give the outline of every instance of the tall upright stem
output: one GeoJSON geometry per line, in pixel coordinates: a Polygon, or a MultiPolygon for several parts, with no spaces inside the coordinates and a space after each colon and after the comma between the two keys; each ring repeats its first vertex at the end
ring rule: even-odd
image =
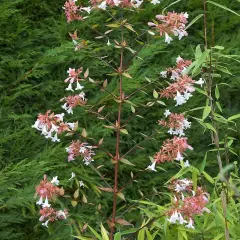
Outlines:
{"type": "MultiPolygon", "coordinates": [[[[118,112],[118,116],[116,126],[117,131],[116,132],[116,151],[115,160],[116,160],[114,172],[114,183],[113,200],[112,219],[111,227],[110,240],[112,240],[114,235],[115,226],[116,216],[116,204],[117,200],[118,184],[118,172],[120,156],[119,152],[120,142],[120,138],[121,118],[122,104],[123,98],[122,81],[123,61],[123,54],[124,50],[123,45],[121,49],[120,60],[120,65],[118,70],[120,74],[119,83],[119,95],[118,112]]],[[[122,28],[121,32],[122,44],[124,39],[123,36],[123,25],[122,28]]]]}
{"type": "MultiPolygon", "coordinates": [[[[214,120],[214,113],[215,109],[214,108],[214,104],[212,96],[212,81],[213,83],[212,74],[212,53],[210,53],[210,57],[209,70],[207,82],[207,89],[208,97],[211,109],[211,119],[213,126],[216,131],[214,132],[213,133],[213,141],[217,149],[217,158],[220,172],[222,171],[223,167],[221,156],[219,148],[220,148],[219,143],[219,134],[218,130],[216,126],[216,122],[214,120]]],[[[226,240],[230,240],[229,229],[228,231],[227,212],[227,202],[225,189],[223,188],[221,192],[221,198],[223,209],[223,214],[225,221],[225,238],[226,240]]],[[[207,1],[203,0],[204,16],[204,32],[205,46],[205,50],[209,49],[208,48],[207,33],[207,1]]],[[[213,37],[213,33],[212,31],[212,35],[213,37]]],[[[211,42],[214,43],[214,41],[211,42]]]]}

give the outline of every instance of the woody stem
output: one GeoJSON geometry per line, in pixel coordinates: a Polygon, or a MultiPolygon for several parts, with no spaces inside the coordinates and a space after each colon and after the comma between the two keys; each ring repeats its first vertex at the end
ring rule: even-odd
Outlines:
{"type": "MultiPolygon", "coordinates": [[[[119,70],[118,70],[120,74],[119,83],[119,100],[120,100],[118,104],[118,116],[116,126],[117,131],[116,132],[116,151],[115,160],[116,160],[114,172],[114,180],[113,199],[112,219],[111,227],[110,240],[113,240],[114,232],[115,228],[116,216],[116,204],[117,200],[118,184],[118,172],[120,156],[119,152],[120,142],[120,137],[121,117],[122,105],[123,97],[122,84],[123,76],[122,78],[123,62],[123,55],[124,49],[122,46],[121,50],[120,59],[120,65],[119,70]]],[[[123,25],[122,27],[121,35],[122,37],[122,43],[123,41],[123,25]]]]}

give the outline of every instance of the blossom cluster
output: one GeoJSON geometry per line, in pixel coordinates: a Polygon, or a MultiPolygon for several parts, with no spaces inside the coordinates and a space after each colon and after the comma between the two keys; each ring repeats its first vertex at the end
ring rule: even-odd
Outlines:
{"type": "Polygon", "coordinates": [[[88,143],[84,143],[78,140],[75,140],[74,142],[73,140],[70,146],[66,148],[66,150],[68,153],[68,161],[76,160],[74,159],[78,156],[79,156],[83,157],[83,161],[85,165],[89,165],[90,163],[94,161],[92,158],[95,154],[93,150],[92,149],[97,147],[88,145],[88,143]]]}
{"type": "Polygon", "coordinates": [[[168,139],[165,141],[164,141],[162,146],[160,150],[154,156],[154,162],[159,163],[169,162],[175,160],[180,161],[184,159],[182,155],[187,149],[193,150],[191,149],[193,149],[187,142],[187,138],[185,137],[180,137],[174,136],[174,138],[172,139],[168,139]]]}
{"type": "Polygon", "coordinates": [[[64,113],[60,114],[54,114],[54,112],[51,113],[51,110],[49,110],[44,114],[39,114],[37,119],[35,123],[32,127],[37,129],[37,130],[41,131],[41,134],[48,138],[52,139],[53,142],[58,142],[61,140],[58,138],[58,134],[60,134],[64,132],[73,130],[75,124],[73,123],[67,123],[63,122],[64,113]]]}
{"type": "Polygon", "coordinates": [[[160,91],[160,96],[162,97],[169,98],[173,98],[176,102],[176,106],[181,105],[187,102],[192,95],[192,94],[195,90],[194,84],[197,84],[202,86],[204,84],[204,80],[201,78],[197,81],[193,80],[191,77],[186,74],[186,70],[189,65],[191,64],[191,60],[185,60],[183,59],[179,56],[176,60],[176,66],[173,68],[169,68],[165,71],[163,71],[160,73],[162,77],[166,78],[167,76],[171,75],[171,78],[170,78],[173,82],[169,84],[170,85],[166,88],[160,91]]]}
{"type": "Polygon", "coordinates": [[[52,205],[50,203],[49,205],[49,200],[53,200],[58,196],[63,196],[64,194],[64,189],[58,187],[59,183],[58,177],[53,177],[53,179],[49,182],[46,175],[44,175],[44,178],[36,188],[36,193],[39,197],[39,199],[36,204],[40,205],[42,208],[40,211],[40,215],[39,221],[43,222],[42,224],[43,226],[48,227],[48,221],[53,222],[58,220],[62,220],[66,219],[68,213],[66,209],[62,210],[56,210],[50,206],[52,205]]]}
{"type": "MultiPolygon", "coordinates": [[[[139,8],[142,4],[145,1],[141,0],[90,0],[90,6],[86,7],[83,7],[76,5],[76,0],[67,0],[64,5],[63,9],[64,9],[68,24],[69,22],[76,20],[84,20],[86,17],[83,16],[83,12],[87,12],[89,14],[94,9],[99,9],[106,10],[108,6],[109,7],[133,8],[139,8]]],[[[161,2],[159,1],[161,0],[150,0],[151,3],[155,5],[161,2]]]]}
{"type": "Polygon", "coordinates": [[[165,127],[169,127],[170,128],[168,131],[169,134],[174,135],[185,136],[184,130],[185,130],[191,127],[191,122],[188,121],[184,116],[184,114],[178,114],[172,113],[168,110],[166,110],[164,114],[167,117],[165,118],[169,117],[168,118],[167,120],[163,120],[163,119],[158,121],[159,123],[159,125],[161,125],[165,127]]]}
{"type": "Polygon", "coordinates": [[[178,36],[179,40],[183,37],[188,35],[185,29],[186,27],[188,15],[187,13],[180,13],[180,14],[173,12],[168,12],[167,15],[156,15],[156,17],[157,21],[147,23],[149,27],[151,27],[162,36],[165,35],[165,41],[166,43],[170,43],[173,39],[170,35],[178,36]]]}
{"type": "Polygon", "coordinates": [[[72,21],[77,20],[81,20],[81,21],[87,18],[82,15],[82,12],[86,12],[90,13],[91,9],[90,7],[81,7],[77,5],[76,4],[76,0],[69,0],[65,2],[63,9],[65,10],[65,14],[67,19],[67,22],[70,23],[72,21]]]}
{"type": "Polygon", "coordinates": [[[171,217],[168,220],[170,223],[175,224],[177,223],[182,224],[188,223],[185,227],[194,229],[194,221],[193,219],[195,215],[202,215],[204,211],[209,212],[209,209],[205,207],[209,200],[208,199],[208,193],[204,191],[201,187],[197,187],[196,191],[193,190],[193,184],[191,180],[187,179],[182,179],[180,180],[176,180],[172,181],[169,187],[169,189],[173,192],[174,200],[173,207],[168,211],[167,215],[171,217]]]}
{"type": "MultiPolygon", "coordinates": [[[[75,82],[76,84],[75,90],[81,90],[85,87],[78,82],[83,81],[88,77],[89,72],[88,69],[87,69],[82,77],[80,77],[80,74],[83,73],[83,69],[82,67],[77,69],[73,68],[69,68],[68,72],[67,70],[68,76],[65,80],[66,83],[69,83],[68,87],[64,90],[74,92],[73,86],[72,86],[75,82]]],[[[70,96],[65,97],[60,100],[61,101],[65,102],[62,106],[63,109],[67,111],[68,114],[73,114],[73,108],[75,108],[77,106],[83,106],[87,103],[87,99],[85,98],[85,94],[84,92],[80,92],[82,93],[76,95],[70,96]]]]}

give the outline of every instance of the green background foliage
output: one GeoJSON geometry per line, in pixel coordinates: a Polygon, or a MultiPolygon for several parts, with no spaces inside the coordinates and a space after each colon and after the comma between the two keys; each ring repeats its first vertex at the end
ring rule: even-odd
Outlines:
{"type": "MultiPolygon", "coordinates": [[[[57,145],[42,137],[32,127],[38,113],[51,109],[57,113],[62,112],[59,100],[64,96],[66,72],[69,67],[77,67],[89,68],[91,78],[102,81],[106,78],[110,79],[108,89],[114,91],[117,82],[105,74],[109,69],[94,56],[110,55],[113,59],[113,65],[117,65],[118,57],[113,48],[107,49],[100,40],[93,39],[97,35],[82,22],[67,24],[62,8],[64,1],[60,0],[51,1],[39,0],[2,0],[0,4],[0,101],[0,239],[25,239],[69,239],[87,222],[96,229],[103,218],[90,203],[101,204],[102,212],[107,216],[111,215],[111,194],[97,192],[96,187],[99,183],[99,178],[92,168],[85,167],[80,160],[68,164],[65,149],[71,138],[65,138],[57,145]],[[69,208],[72,220],[66,223],[55,224],[46,231],[38,221],[38,208],[34,200],[35,187],[44,174],[51,176],[58,175],[69,197],[58,203],[69,208]],[[76,183],[67,181],[73,171],[85,182],[88,188],[80,191],[88,198],[88,204],[79,203],[74,209],[69,201],[76,188],[76,183]],[[75,53],[68,33],[78,29],[79,37],[88,41],[88,47],[75,53]]],[[[180,41],[175,41],[168,46],[155,37],[149,45],[142,50],[140,56],[143,60],[136,59],[129,70],[134,80],[128,79],[124,82],[124,92],[129,93],[146,82],[145,76],[153,81],[159,78],[159,71],[173,65],[178,54],[187,59],[193,59],[196,45],[203,44],[203,17],[188,30],[189,36],[180,41]]],[[[156,104],[149,108],[144,108],[140,114],[146,118],[134,118],[127,129],[130,134],[121,138],[122,154],[135,145],[135,141],[140,142],[143,138],[140,132],[150,136],[157,128],[160,132],[153,140],[144,142],[144,150],[138,149],[127,159],[137,166],[120,165],[119,186],[124,185],[131,178],[130,171],[134,174],[149,165],[149,159],[159,148],[166,135],[157,124],[157,120],[161,118],[165,109],[163,105],[156,104]]],[[[178,166],[166,163],[163,167],[166,171],[159,170],[158,173],[145,173],[124,190],[127,203],[119,202],[118,214],[124,213],[124,217],[130,220],[132,224],[139,226],[142,220],[139,216],[139,209],[134,206],[126,210],[131,203],[130,199],[147,199],[160,205],[170,202],[163,184],[178,171],[178,166]]],[[[209,29],[214,28],[214,44],[226,47],[223,54],[240,55],[239,45],[240,33],[238,16],[213,6],[209,6],[210,15],[208,21],[209,29]]],[[[219,81],[228,84],[232,87],[220,86],[221,104],[224,115],[228,117],[238,113],[240,108],[240,85],[239,56],[237,61],[221,59],[222,65],[227,67],[232,75],[223,74],[219,81]]],[[[80,128],[86,128],[89,136],[99,139],[104,137],[103,149],[112,152],[115,146],[114,133],[110,130],[102,127],[102,122],[78,108],[73,116],[69,116],[68,121],[79,121],[80,128]]],[[[211,149],[211,137],[197,122],[193,122],[193,127],[188,133],[190,143],[194,148],[194,152],[189,154],[189,160],[196,169],[200,167],[206,151],[211,149]]],[[[86,83],[85,88],[89,103],[100,107],[104,105],[109,109],[113,122],[116,114],[115,105],[106,93],[101,92],[92,84],[86,83]]],[[[143,13],[131,16],[130,21],[140,28],[172,1],[166,1],[156,7],[150,6],[143,13]]],[[[201,1],[196,0],[184,1],[170,8],[171,10],[188,12],[190,20],[203,12],[201,1]]],[[[98,150],[94,165],[105,165],[100,170],[107,180],[112,184],[113,166],[104,151],[98,150]]],[[[138,93],[132,100],[137,106],[153,100],[151,86],[144,90],[149,94],[138,93]]],[[[209,153],[205,170],[212,176],[216,176],[218,172],[216,155],[209,153]]],[[[182,109],[186,110],[205,105],[204,99],[199,93],[182,109]]],[[[240,4],[236,1],[222,0],[218,2],[238,12],[240,4]]],[[[89,24],[104,23],[106,16],[97,13],[92,16],[89,24]]],[[[230,134],[238,140],[233,143],[236,152],[239,153],[239,130],[230,134]]],[[[123,112],[124,118],[129,115],[130,105],[126,105],[123,112]]],[[[201,117],[201,112],[195,111],[192,116],[201,117]]],[[[232,155],[231,162],[238,161],[238,156],[232,155]]],[[[209,36],[209,43],[213,40],[209,36]]],[[[101,31],[101,26],[96,27],[101,31]]],[[[149,44],[150,39],[145,39],[149,44]]]]}

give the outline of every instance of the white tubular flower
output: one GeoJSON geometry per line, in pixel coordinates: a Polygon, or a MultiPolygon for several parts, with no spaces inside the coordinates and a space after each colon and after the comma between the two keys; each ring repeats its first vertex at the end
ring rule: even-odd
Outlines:
{"type": "Polygon", "coordinates": [[[53,138],[52,137],[52,142],[60,142],[60,140],[57,135],[57,132],[53,138]]]}
{"type": "Polygon", "coordinates": [[[155,5],[160,3],[160,0],[151,0],[151,3],[155,5]]]}
{"type": "Polygon", "coordinates": [[[44,207],[48,208],[52,205],[50,203],[49,205],[48,198],[46,197],[45,201],[42,205],[43,208],[46,208],[44,207]]]}
{"type": "Polygon", "coordinates": [[[173,39],[165,32],[165,42],[169,44],[170,44],[173,39]]]}
{"type": "Polygon", "coordinates": [[[182,156],[178,150],[177,158],[176,156],[175,160],[179,161],[181,161],[185,158],[183,157],[182,156]]]}
{"type": "Polygon", "coordinates": [[[66,215],[64,211],[60,210],[56,212],[57,217],[59,218],[60,217],[61,218],[62,216],[65,220],[66,219],[66,215]]]}
{"type": "Polygon", "coordinates": [[[179,223],[182,224],[187,223],[187,221],[183,219],[182,215],[180,214],[182,213],[178,213],[179,217],[179,223]]]}
{"type": "Polygon", "coordinates": [[[43,199],[41,195],[40,199],[35,203],[38,205],[42,205],[43,203],[43,199]]]}
{"type": "Polygon", "coordinates": [[[82,180],[80,181],[79,182],[80,187],[83,187],[84,189],[85,185],[84,182],[82,180]]]}
{"type": "Polygon", "coordinates": [[[71,179],[75,178],[76,175],[73,171],[71,174],[71,178],[68,180],[73,180],[71,179]]]}
{"type": "Polygon", "coordinates": [[[184,167],[190,167],[190,164],[188,160],[187,159],[184,163],[184,167]]]}
{"type": "Polygon", "coordinates": [[[156,165],[156,161],[153,162],[153,163],[146,168],[146,170],[149,170],[157,172],[156,168],[155,170],[156,165]]]}
{"type": "Polygon", "coordinates": [[[166,109],[164,113],[164,116],[167,117],[170,115],[171,115],[171,113],[169,109],[166,109]]]}
{"type": "Polygon", "coordinates": [[[48,228],[48,224],[49,220],[48,220],[44,223],[42,223],[42,227],[43,226],[48,228]]]}
{"type": "Polygon", "coordinates": [[[204,83],[205,83],[203,79],[201,78],[197,81],[195,81],[195,84],[197,84],[201,86],[201,88],[204,83]]]}
{"type": "Polygon", "coordinates": [[[193,225],[193,221],[190,217],[189,223],[186,225],[184,226],[187,228],[195,229],[195,227],[193,225]]]}
{"type": "Polygon", "coordinates": [[[53,179],[51,181],[52,184],[59,185],[59,183],[58,176],[57,176],[53,177],[53,179]]]}
{"type": "Polygon", "coordinates": [[[83,10],[87,12],[89,15],[92,9],[91,8],[91,7],[82,7],[81,10],[83,10]]]}
{"type": "Polygon", "coordinates": [[[73,92],[74,91],[72,87],[72,83],[70,82],[68,86],[65,90],[68,91],[72,91],[73,92]]]}
{"type": "Polygon", "coordinates": [[[178,90],[177,93],[177,94],[175,98],[173,99],[176,101],[176,105],[175,106],[181,105],[187,102],[186,101],[186,100],[184,96],[182,95],[181,94],[178,90]]]}
{"type": "Polygon", "coordinates": [[[75,90],[81,90],[85,87],[81,85],[80,85],[78,81],[77,82],[77,88],[76,86],[75,90]]]}
{"type": "Polygon", "coordinates": [[[167,78],[167,71],[161,71],[160,74],[163,78],[167,78]]]}
{"type": "Polygon", "coordinates": [[[106,10],[107,5],[106,2],[107,1],[104,1],[97,7],[103,10],[106,10]]]}
{"type": "Polygon", "coordinates": [[[171,219],[168,219],[169,222],[173,224],[175,224],[177,220],[179,220],[178,212],[176,211],[177,212],[173,212],[173,213],[170,218],[171,219]]]}

